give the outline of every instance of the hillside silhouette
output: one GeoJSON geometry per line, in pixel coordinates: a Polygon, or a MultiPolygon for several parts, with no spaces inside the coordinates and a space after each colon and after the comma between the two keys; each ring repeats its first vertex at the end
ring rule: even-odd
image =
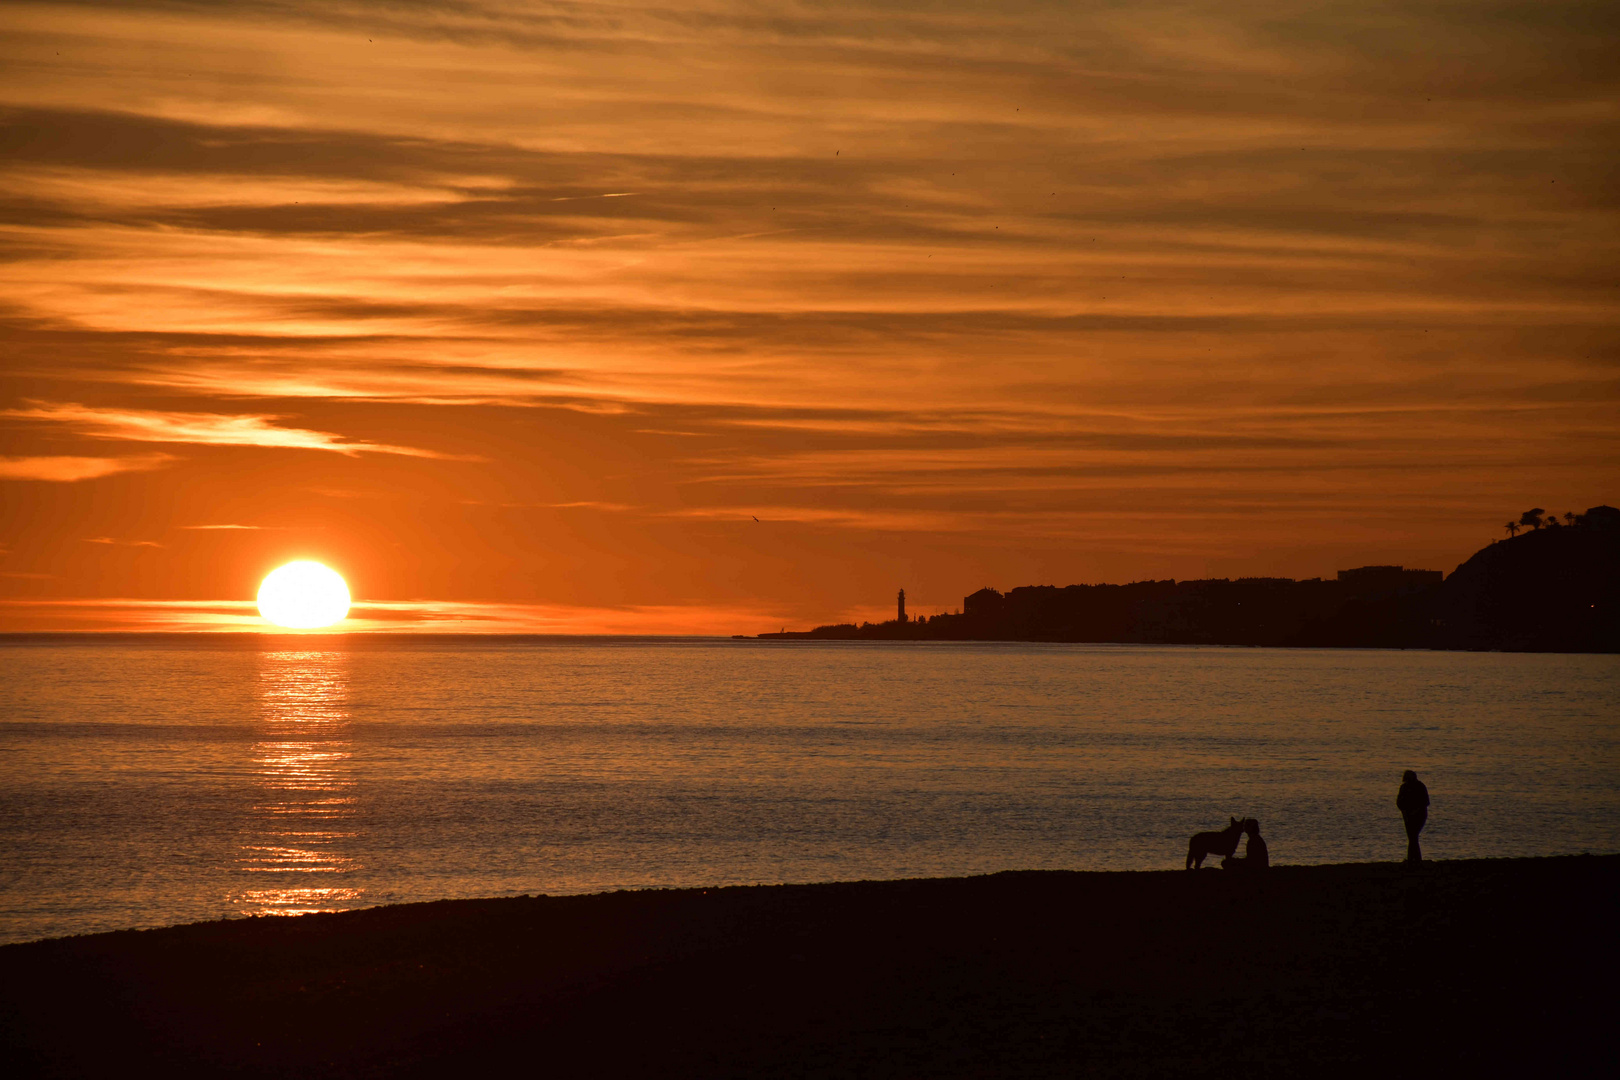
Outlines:
{"type": "Polygon", "coordinates": [[[876,640],[976,640],[1321,647],[1435,648],[1605,652],[1620,651],[1620,510],[1604,505],[1561,521],[1534,509],[1509,526],[1514,535],[1481,549],[1447,576],[1438,571],[1374,565],[1339,572],[1335,579],[1256,578],[1146,581],[1123,584],[1021,586],[1004,593],[988,587],[966,597],[960,612],[907,618],[901,608],[896,619],[880,623],[824,625],[809,631],[758,635],[770,639],[876,640]]]}

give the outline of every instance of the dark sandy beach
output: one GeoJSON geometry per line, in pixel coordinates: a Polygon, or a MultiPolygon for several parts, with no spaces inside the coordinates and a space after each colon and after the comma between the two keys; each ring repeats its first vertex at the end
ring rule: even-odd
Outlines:
{"type": "Polygon", "coordinates": [[[1021,872],[974,878],[455,901],[294,918],[261,918],[59,940],[0,948],[0,1039],[9,1075],[389,1076],[394,1075],[918,1076],[1615,1075],[1620,1065],[1613,1034],[1620,856],[1431,862],[1414,874],[1395,863],[1281,868],[1250,878],[1220,871],[1136,873],[1021,872]]]}

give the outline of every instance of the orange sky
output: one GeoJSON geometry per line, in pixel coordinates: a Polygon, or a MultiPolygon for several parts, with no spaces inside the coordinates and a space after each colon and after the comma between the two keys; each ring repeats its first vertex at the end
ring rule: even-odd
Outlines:
{"type": "Polygon", "coordinates": [[[978,586],[1248,575],[1314,576],[1377,561],[1449,570],[1532,504],[1560,511],[1620,500],[1620,273],[1620,33],[1613,3],[867,4],[133,3],[0,7],[0,285],[0,629],[251,627],[258,580],[290,558],[318,558],[345,574],[363,627],[746,633],[884,613],[902,585],[915,613],[949,609],[978,586]]]}

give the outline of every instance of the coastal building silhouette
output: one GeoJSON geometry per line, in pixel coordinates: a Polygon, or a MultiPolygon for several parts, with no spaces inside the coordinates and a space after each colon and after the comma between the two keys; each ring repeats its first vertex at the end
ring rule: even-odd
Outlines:
{"type": "Polygon", "coordinates": [[[997,619],[1005,609],[1005,598],[1002,593],[992,588],[987,587],[965,597],[963,603],[963,614],[970,619],[997,619]]]}
{"type": "Polygon", "coordinates": [[[907,617],[905,605],[905,591],[903,588],[898,591],[898,610],[897,621],[901,623],[907,622],[907,617]]]}
{"type": "Polygon", "coordinates": [[[1620,531],[1620,509],[1603,504],[1588,509],[1585,513],[1576,516],[1576,525],[1606,530],[1615,530],[1620,531]]]}

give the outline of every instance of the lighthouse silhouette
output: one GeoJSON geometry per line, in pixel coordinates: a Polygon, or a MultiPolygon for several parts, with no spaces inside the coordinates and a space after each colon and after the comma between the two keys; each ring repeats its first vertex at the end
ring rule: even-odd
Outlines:
{"type": "Polygon", "coordinates": [[[898,622],[903,623],[907,622],[907,617],[905,607],[905,592],[903,588],[898,591],[898,622]]]}

